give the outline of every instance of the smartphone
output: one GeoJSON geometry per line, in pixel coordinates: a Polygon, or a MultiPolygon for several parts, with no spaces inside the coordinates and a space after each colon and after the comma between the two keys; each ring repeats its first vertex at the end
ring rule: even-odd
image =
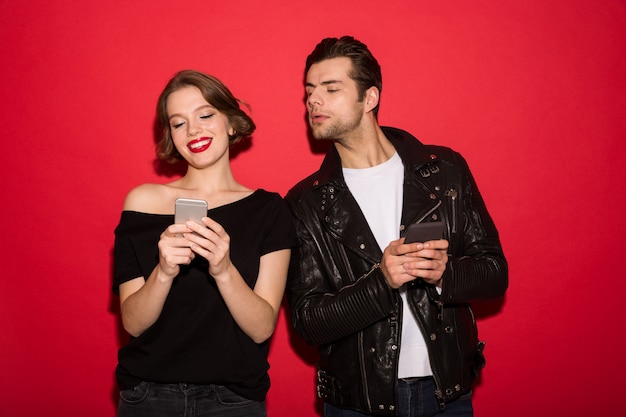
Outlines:
{"type": "Polygon", "coordinates": [[[444,235],[445,226],[442,221],[434,221],[436,222],[414,223],[409,225],[405,238],[405,243],[423,242],[442,239],[444,235]]]}
{"type": "Polygon", "coordinates": [[[175,202],[175,224],[183,224],[190,220],[204,226],[204,224],[201,219],[207,216],[208,205],[206,201],[197,199],[179,198],[175,202]]]}

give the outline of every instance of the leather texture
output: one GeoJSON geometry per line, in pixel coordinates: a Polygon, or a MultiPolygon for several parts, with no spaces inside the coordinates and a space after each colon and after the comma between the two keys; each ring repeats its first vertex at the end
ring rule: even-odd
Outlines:
{"type": "MultiPolygon", "coordinates": [[[[292,188],[286,197],[294,215],[301,249],[293,252],[287,292],[294,329],[306,342],[319,348],[317,392],[320,397],[334,405],[377,415],[395,415],[398,359],[401,340],[401,299],[398,291],[390,288],[378,266],[382,253],[359,207],[343,180],[340,158],[333,145],[329,150],[319,170],[292,188]]],[[[404,195],[401,235],[409,223],[442,220],[448,225],[444,236],[449,242],[449,260],[444,274],[441,295],[435,287],[417,279],[408,285],[408,301],[426,340],[439,400],[442,405],[470,390],[484,363],[483,342],[479,341],[476,324],[470,305],[474,301],[504,296],[508,283],[508,269],[496,229],[465,161],[461,155],[448,148],[424,145],[408,133],[394,128],[383,128],[386,137],[393,143],[405,166],[404,195]]]]}

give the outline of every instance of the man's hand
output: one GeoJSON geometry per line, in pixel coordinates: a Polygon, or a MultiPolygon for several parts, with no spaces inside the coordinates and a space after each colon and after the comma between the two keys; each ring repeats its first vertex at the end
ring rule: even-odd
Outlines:
{"type": "Polygon", "coordinates": [[[404,238],[391,242],[384,252],[380,265],[380,267],[389,285],[395,289],[400,288],[404,284],[419,278],[423,279],[426,282],[441,287],[441,279],[445,270],[448,259],[447,251],[449,244],[447,240],[434,240],[423,243],[416,243],[404,244],[404,238]]]}

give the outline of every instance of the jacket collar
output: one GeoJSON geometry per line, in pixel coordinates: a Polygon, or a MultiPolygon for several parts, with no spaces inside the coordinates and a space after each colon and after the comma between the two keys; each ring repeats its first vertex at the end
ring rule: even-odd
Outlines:
{"type": "MultiPolygon", "coordinates": [[[[335,146],[331,146],[320,168],[314,176],[312,185],[319,195],[319,201],[315,204],[320,221],[328,227],[329,233],[351,250],[372,262],[378,262],[382,253],[357,204],[347,189],[343,174],[340,158],[335,146]]],[[[420,220],[435,210],[441,203],[434,193],[421,179],[430,176],[429,169],[439,169],[436,165],[427,165],[439,159],[428,150],[430,149],[408,133],[398,129],[383,127],[383,132],[395,147],[405,166],[405,179],[402,224],[420,220]]]]}
{"type": "MultiPolygon", "coordinates": [[[[391,127],[381,127],[385,135],[390,141],[395,148],[403,162],[405,168],[412,172],[416,172],[420,170],[428,164],[438,160],[438,156],[429,151],[428,147],[424,145],[417,139],[409,133],[403,130],[391,127]]],[[[344,183],[340,156],[334,145],[331,145],[322,163],[318,172],[318,177],[315,186],[331,183],[338,185],[344,183]]]]}

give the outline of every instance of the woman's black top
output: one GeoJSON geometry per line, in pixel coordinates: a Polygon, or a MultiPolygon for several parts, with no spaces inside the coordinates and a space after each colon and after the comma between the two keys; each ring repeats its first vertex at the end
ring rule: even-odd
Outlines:
{"type": "MultiPolygon", "coordinates": [[[[129,389],[141,382],[207,384],[223,385],[246,398],[263,401],[269,388],[268,364],[267,360],[269,341],[257,344],[240,329],[227,309],[214,280],[208,273],[208,261],[197,255],[191,265],[181,267],[180,273],[175,279],[158,320],[138,337],[131,337],[129,343],[119,350],[116,375],[121,389],[129,389]]],[[[275,251],[295,247],[297,241],[290,212],[280,195],[259,189],[246,198],[209,210],[207,215],[223,226],[231,238],[230,255],[232,262],[248,285],[253,288],[257,279],[261,256],[275,251]]],[[[159,258],[157,243],[161,234],[173,221],[173,215],[150,214],[124,210],[115,232],[113,289],[117,294],[120,284],[138,277],[147,278],[156,266],[159,258]]]]}

